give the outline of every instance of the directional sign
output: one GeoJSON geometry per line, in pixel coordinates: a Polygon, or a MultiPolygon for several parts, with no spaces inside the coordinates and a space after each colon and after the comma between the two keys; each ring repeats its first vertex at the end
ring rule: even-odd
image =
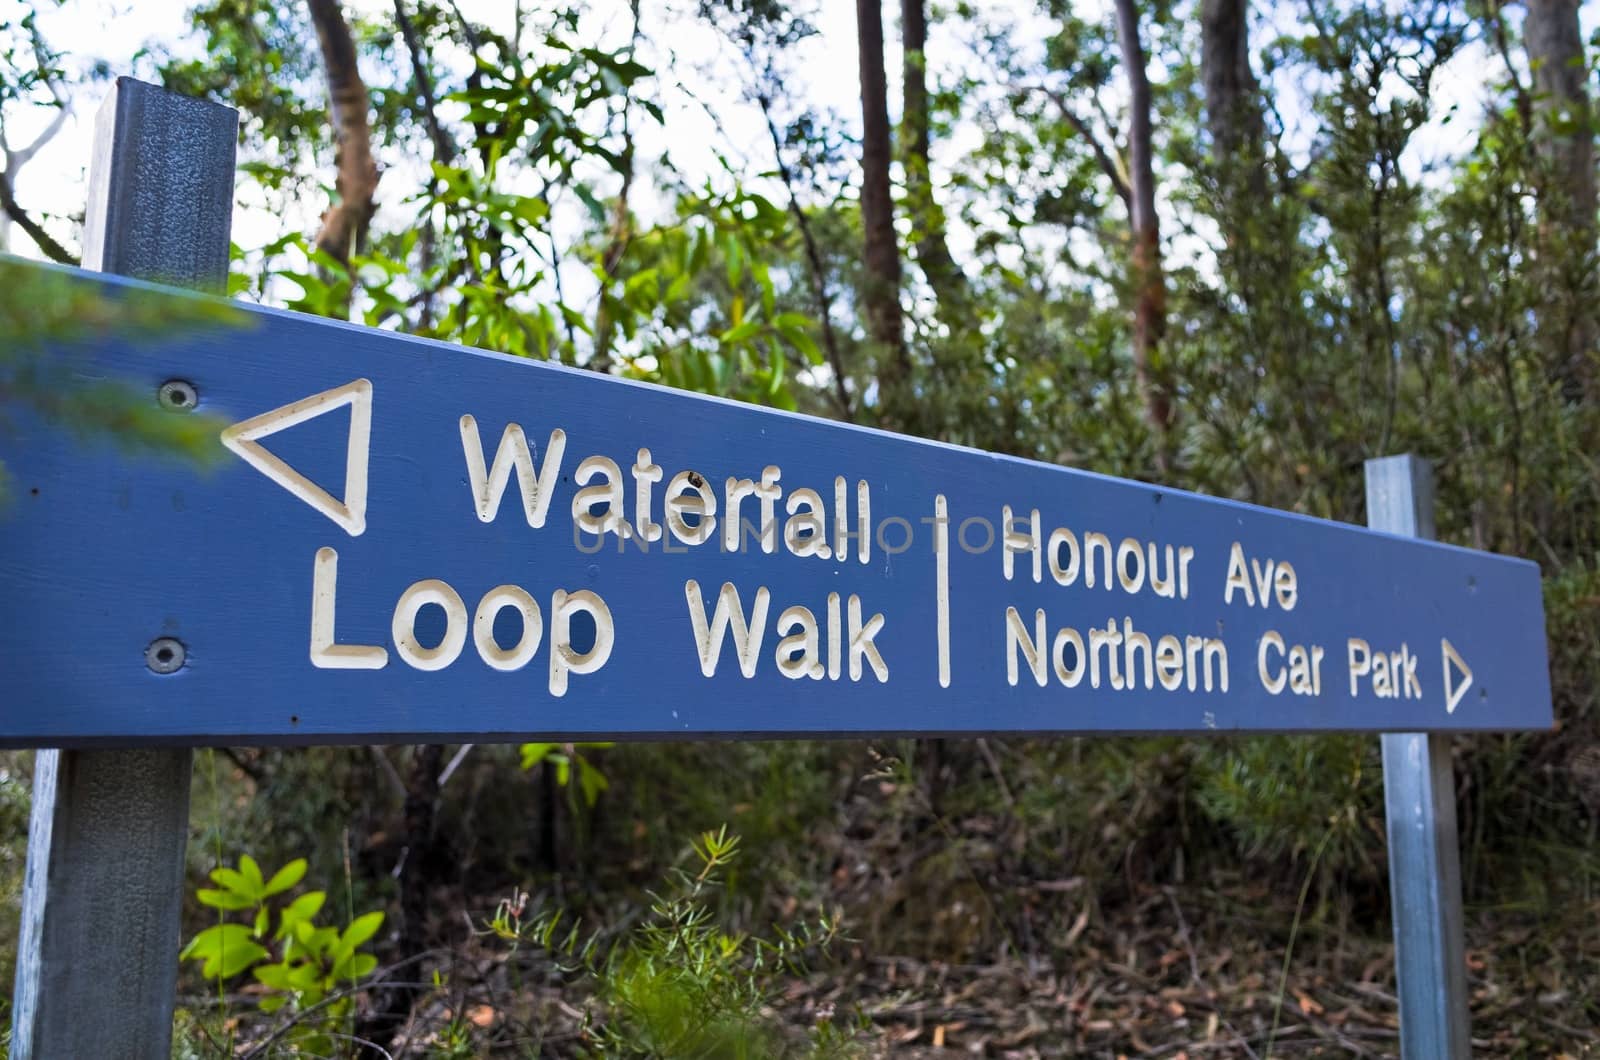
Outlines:
{"type": "MultiPolygon", "coordinates": [[[[82,344],[59,352],[82,378],[123,377],[151,393],[172,380],[192,385],[202,411],[224,417],[225,462],[211,470],[119,452],[19,417],[0,443],[14,486],[0,521],[0,579],[11,617],[1,639],[0,744],[369,742],[383,739],[907,733],[1512,730],[1552,725],[1539,576],[1531,563],[1012,458],[1007,458],[282,312],[241,308],[242,326],[82,344]]],[[[81,276],[115,298],[138,295],[139,284],[81,276]]]]}

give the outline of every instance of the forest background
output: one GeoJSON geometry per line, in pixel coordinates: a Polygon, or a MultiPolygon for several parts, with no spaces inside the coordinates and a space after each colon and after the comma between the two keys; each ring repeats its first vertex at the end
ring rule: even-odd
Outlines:
{"type": "MultiPolygon", "coordinates": [[[[81,233],[76,166],[49,160],[123,72],[238,107],[243,120],[232,294],[246,299],[1346,521],[1363,520],[1362,461],[1409,450],[1435,461],[1441,538],[1536,559],[1544,571],[1557,728],[1550,734],[1461,738],[1455,745],[1475,1041],[1486,1055],[1589,1055],[1600,1023],[1600,718],[1600,380],[1593,96],[1596,48],[1576,3],[1179,0],[857,3],[853,13],[757,0],[614,4],[206,0],[167,34],[120,31],[110,54],[94,3],[0,5],[0,248],[72,263],[81,233]]],[[[176,1050],[186,1055],[938,1055],[1391,1055],[1397,1048],[1380,776],[1373,736],[1286,739],[961,740],[585,746],[225,749],[197,759],[190,858],[195,887],[176,1050]]],[[[0,779],[0,940],[13,951],[28,806],[28,755],[8,755],[0,779]]],[[[82,310],[23,283],[0,271],[1,362],[82,310]]],[[[127,418],[76,408],[88,427],[128,431],[127,418]]],[[[193,445],[138,423],[158,448],[193,445]]]]}

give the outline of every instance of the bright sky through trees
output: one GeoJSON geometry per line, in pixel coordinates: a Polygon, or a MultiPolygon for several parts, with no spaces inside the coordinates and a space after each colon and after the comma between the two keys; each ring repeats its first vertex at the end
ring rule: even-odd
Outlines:
{"type": "MultiPolygon", "coordinates": [[[[690,171],[711,167],[714,157],[694,146],[714,144],[762,169],[770,166],[770,151],[759,112],[747,97],[748,69],[717,34],[697,18],[690,0],[644,6],[645,46],[663,78],[683,87],[666,95],[670,115],[663,131],[641,130],[642,151],[669,149],[680,166],[690,171]]],[[[127,74],[154,79],[154,53],[190,56],[201,50],[188,19],[188,0],[67,0],[63,3],[0,0],[0,8],[35,7],[44,37],[63,54],[67,69],[81,71],[98,66],[106,76],[127,74]]],[[[66,123],[19,175],[16,190],[20,202],[51,219],[50,230],[76,245],[76,228],[63,220],[81,214],[93,116],[102,94],[89,85],[74,96],[66,123]]],[[[811,18],[820,33],[794,48],[792,91],[811,106],[836,115],[847,127],[858,127],[854,5],[848,0],[816,0],[811,18]]],[[[1439,75],[1432,121],[1407,152],[1406,165],[1413,176],[1468,149],[1478,124],[1486,74],[1499,64],[1476,43],[1447,64],[1439,75]]],[[[1293,77],[1280,74],[1273,82],[1283,97],[1287,149],[1304,151],[1315,125],[1303,113],[1306,96],[1293,77]]],[[[586,13],[584,27],[596,41],[619,45],[627,39],[628,6],[618,0],[603,0],[586,13]]],[[[948,27],[936,24],[930,69],[934,78],[953,75],[974,58],[948,27]]],[[[52,120],[53,107],[10,107],[2,118],[12,146],[29,141],[52,120]]],[[[258,245],[280,233],[283,218],[244,208],[235,219],[235,240],[242,246],[258,245]]],[[[490,25],[508,21],[511,5],[497,0],[468,0],[460,6],[468,16],[490,25]]],[[[1040,18],[1028,5],[1001,0],[979,5],[1023,24],[1040,18]]],[[[944,157],[971,145],[978,132],[968,127],[935,145],[935,154],[944,157]]],[[[381,16],[390,5],[373,0],[349,4],[352,14],[381,16]]],[[[1295,19],[1285,4],[1268,18],[1277,29],[1291,30],[1295,19]]],[[[900,68],[894,33],[887,40],[889,77],[893,84],[900,68]]],[[[301,224],[311,231],[322,205],[306,202],[301,224]]],[[[35,252],[25,233],[11,232],[13,252],[35,252]]],[[[1586,27],[1600,17],[1600,3],[1588,3],[1584,11],[1586,27]]],[[[405,168],[412,160],[380,156],[380,166],[405,168]]],[[[1109,4],[1094,5],[1110,18],[1109,4]]],[[[380,196],[380,210],[394,208],[380,196]]]]}

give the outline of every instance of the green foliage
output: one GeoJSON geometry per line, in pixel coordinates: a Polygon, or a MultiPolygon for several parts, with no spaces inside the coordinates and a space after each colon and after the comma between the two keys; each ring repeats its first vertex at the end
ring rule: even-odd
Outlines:
{"type": "Polygon", "coordinates": [[[724,828],[703,833],[692,847],[696,870],[672,869],[665,891],[655,895],[644,918],[618,939],[582,933],[577,924],[565,928],[562,914],[522,919],[520,902],[502,903],[489,927],[495,936],[517,945],[532,943],[571,963],[567,966],[593,991],[588,1006],[590,1038],[597,1055],[610,1057],[669,1057],[740,1060],[786,1057],[835,1057],[855,1055],[851,1035],[825,1018],[805,1042],[788,1040],[770,1014],[781,975],[802,972],[805,958],[826,947],[835,936],[836,926],[826,918],[793,931],[775,928],[771,939],[726,932],[708,901],[726,869],[738,855],[739,839],[724,828]]]}
{"type": "Polygon", "coordinates": [[[577,769],[578,787],[586,806],[593,807],[600,796],[610,785],[603,772],[592,763],[582,751],[611,748],[615,744],[607,742],[569,743],[527,743],[520,746],[521,769],[527,771],[546,761],[555,768],[556,785],[569,789],[574,765],[577,769]]]}
{"type": "Polygon", "coordinates": [[[378,958],[362,949],[379,931],[385,914],[377,910],[354,918],[342,928],[316,923],[326,901],[325,891],[306,891],[290,896],[306,875],[307,861],[295,858],[268,878],[253,857],[241,854],[237,867],[220,866],[209,874],[216,887],[198,889],[195,896],[201,904],[219,911],[219,922],[198,932],[181,951],[180,958],[201,963],[200,974],[222,986],[247,971],[265,990],[257,1004],[264,1014],[286,1010],[295,1019],[294,1039],[301,1048],[312,1053],[327,1051],[329,1030],[342,1024],[352,1011],[353,997],[344,992],[372,973],[378,958]]]}
{"type": "MultiPolygon", "coordinates": [[[[0,336],[0,407],[23,412],[69,429],[86,441],[108,441],[131,453],[184,459],[205,465],[216,462],[225,453],[216,439],[225,422],[195,410],[169,411],[161,407],[154,392],[142,392],[118,380],[80,378],[66,368],[59,354],[74,344],[114,341],[136,343],[145,335],[169,335],[177,329],[236,326],[240,317],[223,302],[133,287],[110,299],[63,272],[0,256],[0,336]]],[[[8,480],[0,464],[0,501],[8,480]]]]}
{"type": "Polygon", "coordinates": [[[1325,844],[1324,857],[1343,872],[1371,871],[1378,866],[1373,853],[1382,849],[1382,790],[1376,738],[1368,735],[1272,737],[1204,744],[1197,749],[1197,796],[1200,807],[1214,819],[1235,831],[1248,857],[1270,863],[1299,860],[1325,844]]]}
{"type": "Polygon", "coordinates": [[[15,962],[21,919],[21,903],[24,884],[31,805],[31,792],[28,775],[31,767],[31,752],[10,752],[0,755],[0,836],[6,837],[0,843],[0,981],[14,981],[15,962]]]}
{"type": "MultiPolygon", "coordinates": [[[[1458,743],[1468,884],[1487,902],[1560,900],[1564,864],[1589,887],[1592,753],[1599,745],[1600,407],[1563,386],[1562,322],[1593,314],[1595,249],[1585,233],[1553,233],[1540,210],[1557,175],[1540,139],[1577,128],[1559,115],[1527,113],[1526,74],[1496,81],[1497,31],[1516,66],[1518,33],[1494,11],[1410,0],[1385,5],[1319,1],[1250,27],[1257,141],[1217,158],[1208,132],[1196,4],[1142,5],[1154,85],[1167,322],[1154,373],[1178,410],[1171,439],[1151,431],[1130,354],[1129,224],[1117,175],[1129,121],[1119,45],[1111,23],[1052,0],[1025,10],[962,3],[938,12],[928,55],[933,158],[903,158],[900,211],[913,433],[1343,520],[1362,520],[1362,460],[1409,449],[1436,461],[1441,538],[1534,557],[1544,566],[1558,732],[1458,743]],[[1455,90],[1469,46],[1472,72],[1487,69],[1481,114],[1455,90]],[[942,227],[956,268],[942,272],[921,244],[942,227]],[[1473,130],[1455,155],[1436,147],[1446,121],[1473,130]]],[[[347,264],[315,252],[300,229],[328,204],[335,152],[320,61],[303,5],[285,0],[210,0],[194,9],[198,53],[167,62],[167,83],[243,107],[243,199],[266,204],[284,223],[236,261],[235,292],[294,308],[737,399],[875,422],[881,352],[863,340],[854,128],[794,91],[805,15],[763,0],[699,6],[737,52],[772,141],[687,146],[668,125],[687,96],[678,83],[698,79],[650,20],[628,33],[594,26],[592,4],[564,4],[473,22],[455,4],[407,0],[415,48],[387,7],[350,6],[383,177],[371,233],[347,264]]],[[[776,965],[740,933],[789,899],[812,910],[845,902],[871,944],[964,960],[1049,932],[1043,906],[991,881],[1087,879],[1098,903],[1148,883],[1236,871],[1293,890],[1319,873],[1346,884],[1376,877],[1382,852],[1374,740],[1332,737],[1246,740],[986,741],[884,749],[856,744],[651,745],[609,749],[543,744],[478,752],[435,801],[463,880],[523,880],[535,863],[586,915],[620,920],[688,828],[729,819],[747,850],[708,881],[677,873],[646,916],[659,930],[583,937],[578,972],[596,993],[596,1043],[731,1051],[787,1048],[752,998],[775,989],[776,965]],[[521,828],[531,788],[518,769],[548,769],[570,814],[521,828]]],[[[323,872],[348,848],[362,906],[392,896],[395,866],[420,837],[399,833],[406,795],[374,779],[372,756],[325,749],[248,752],[250,801],[225,838],[261,853],[311,850],[323,872]]],[[[127,323],[0,278],[5,404],[160,451],[203,451],[216,437],[128,392],[63,405],[43,349],[127,323]]],[[[44,104],[44,72],[19,25],[8,23],[0,99],[44,104]]],[[[270,951],[250,920],[230,935],[270,951]]]]}

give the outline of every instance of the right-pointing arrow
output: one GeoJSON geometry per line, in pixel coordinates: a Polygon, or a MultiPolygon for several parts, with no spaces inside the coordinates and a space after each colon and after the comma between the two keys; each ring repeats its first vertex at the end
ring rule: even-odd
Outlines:
{"type": "Polygon", "coordinates": [[[1473,681],[1472,672],[1448,640],[1441,638],[1447,713],[1453,713],[1473,681]],[[1452,666],[1457,673],[1459,684],[1453,679],[1452,666]]]}

